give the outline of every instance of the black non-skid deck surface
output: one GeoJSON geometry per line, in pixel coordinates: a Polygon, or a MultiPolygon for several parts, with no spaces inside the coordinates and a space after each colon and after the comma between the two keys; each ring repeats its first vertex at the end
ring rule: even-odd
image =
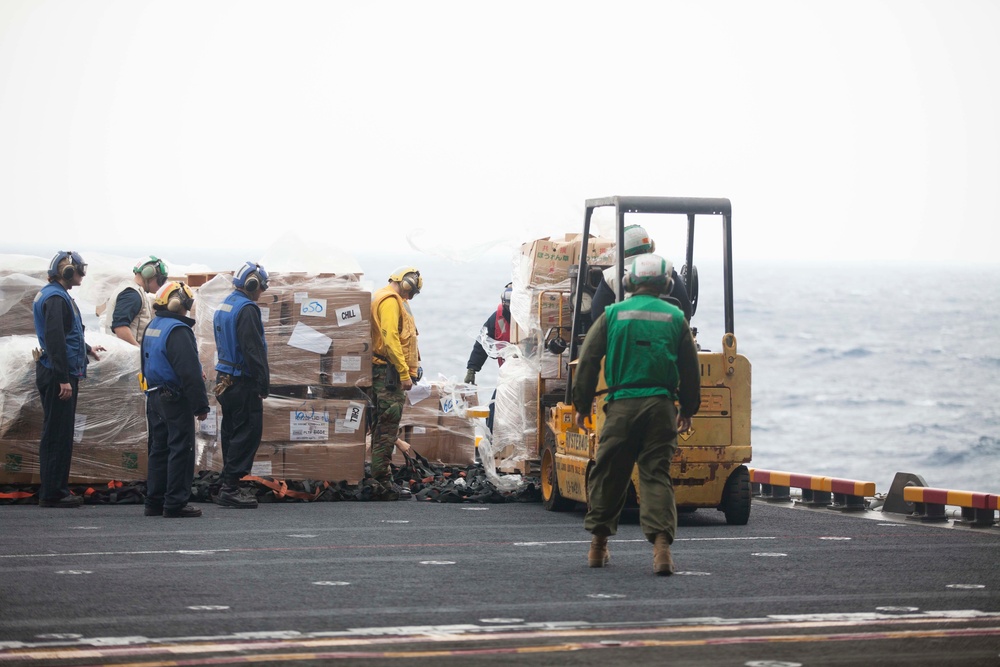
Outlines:
{"type": "Polygon", "coordinates": [[[1000,664],[1000,530],[932,527],[872,511],[860,516],[755,503],[748,526],[727,526],[721,513],[703,510],[683,517],[673,550],[678,572],[670,578],[652,575],[652,549],[630,514],[611,541],[611,564],[603,569],[587,568],[588,539],[580,512],[550,513],[537,504],[438,504],[414,502],[274,504],[241,511],[200,503],[204,516],[193,520],[144,517],[141,506],[88,506],[72,510],[0,505],[0,665],[182,664],[371,664],[375,661],[432,662],[436,664],[802,664],[1000,664]]]}

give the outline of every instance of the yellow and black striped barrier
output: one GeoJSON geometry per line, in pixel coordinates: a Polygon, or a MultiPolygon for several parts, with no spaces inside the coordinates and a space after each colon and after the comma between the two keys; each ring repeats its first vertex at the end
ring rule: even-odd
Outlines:
{"type": "Polygon", "coordinates": [[[866,497],[874,496],[876,487],[875,482],[861,481],[751,468],[749,471],[752,488],[761,499],[774,502],[792,502],[790,488],[800,489],[802,493],[801,500],[794,501],[796,505],[811,507],[820,507],[844,511],[863,511],[867,509],[865,502],[866,497]]]}
{"type": "Polygon", "coordinates": [[[927,487],[907,486],[903,491],[903,500],[909,503],[914,503],[914,512],[906,517],[926,522],[945,522],[949,520],[945,510],[945,506],[955,506],[961,508],[961,518],[956,520],[956,524],[972,527],[988,527],[993,526],[997,510],[1000,510],[1000,495],[956,490],[950,490],[927,487]]]}

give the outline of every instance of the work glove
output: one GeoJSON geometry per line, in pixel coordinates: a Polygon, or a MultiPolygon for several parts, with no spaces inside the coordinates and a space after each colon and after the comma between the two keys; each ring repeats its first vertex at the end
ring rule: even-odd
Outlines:
{"type": "Polygon", "coordinates": [[[475,385],[475,381],[476,371],[472,369],[467,369],[467,372],[465,376],[464,383],[469,384],[475,385]]]}

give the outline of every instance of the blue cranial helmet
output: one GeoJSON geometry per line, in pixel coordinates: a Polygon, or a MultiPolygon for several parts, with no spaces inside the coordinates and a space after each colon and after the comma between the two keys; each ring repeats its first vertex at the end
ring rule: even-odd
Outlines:
{"type": "Polygon", "coordinates": [[[234,273],[233,280],[233,285],[237,288],[252,292],[259,290],[264,292],[268,287],[268,280],[269,276],[266,270],[260,265],[254,262],[248,261],[234,273]]]}

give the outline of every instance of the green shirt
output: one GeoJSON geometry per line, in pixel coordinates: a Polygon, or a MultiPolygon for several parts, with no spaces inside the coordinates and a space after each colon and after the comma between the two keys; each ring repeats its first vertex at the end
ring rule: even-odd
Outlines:
{"type": "Polygon", "coordinates": [[[663,395],[679,400],[681,416],[690,417],[696,413],[700,404],[700,373],[696,348],[688,325],[680,309],[652,295],[638,294],[608,308],[591,327],[582,346],[573,382],[573,402],[576,410],[585,414],[590,412],[600,371],[601,358],[606,356],[605,374],[609,392],[608,400],[663,395]]]}

